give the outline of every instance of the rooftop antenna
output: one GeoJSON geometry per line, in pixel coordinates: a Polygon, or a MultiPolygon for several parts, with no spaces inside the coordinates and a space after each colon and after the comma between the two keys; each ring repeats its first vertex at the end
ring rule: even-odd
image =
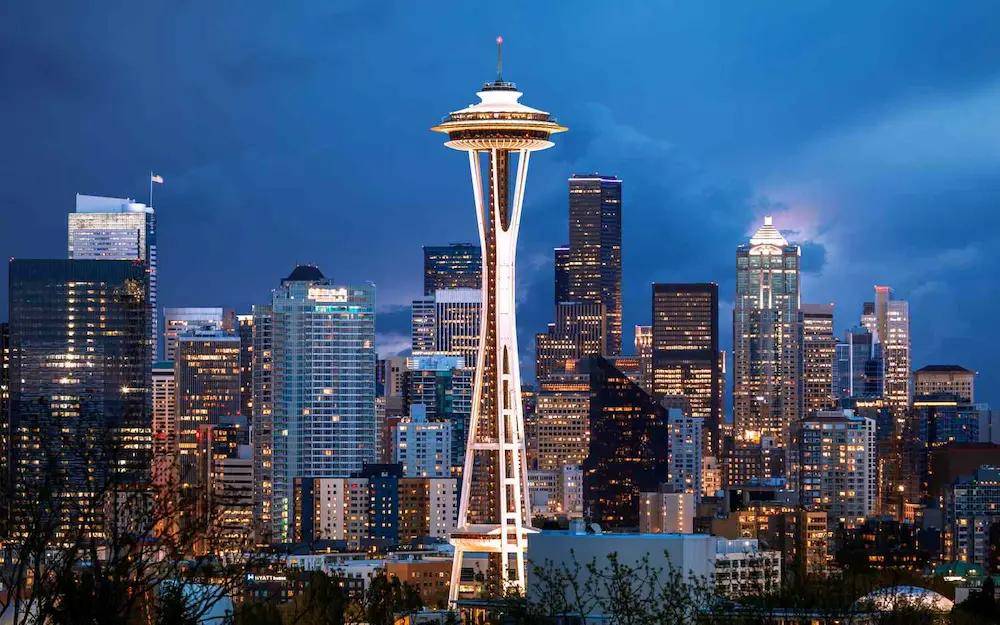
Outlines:
{"type": "Polygon", "coordinates": [[[496,82],[498,83],[502,82],[502,51],[503,37],[499,34],[496,39],[497,49],[497,77],[496,82]]]}

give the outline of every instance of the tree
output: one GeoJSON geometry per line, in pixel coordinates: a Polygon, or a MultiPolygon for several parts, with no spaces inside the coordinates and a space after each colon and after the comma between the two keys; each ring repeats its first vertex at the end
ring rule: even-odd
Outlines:
{"type": "Polygon", "coordinates": [[[36,426],[51,435],[35,437],[44,444],[39,453],[42,468],[22,480],[34,497],[21,497],[3,546],[6,565],[0,571],[0,585],[11,591],[0,596],[0,615],[14,625],[26,625],[41,622],[54,624],[125,625],[167,622],[157,612],[163,610],[194,624],[214,609],[219,601],[238,592],[248,572],[259,564],[248,532],[240,544],[229,542],[227,550],[217,555],[205,553],[204,545],[220,545],[222,536],[231,541],[231,528],[223,528],[211,511],[197,518],[202,501],[196,489],[185,489],[171,481],[154,490],[149,475],[121,469],[146,463],[135,442],[122,435],[121,428],[96,424],[94,419],[82,419],[54,430],[43,417],[36,426]]]}
{"type": "Polygon", "coordinates": [[[393,625],[396,615],[402,613],[410,613],[423,607],[422,599],[416,589],[394,577],[390,577],[383,571],[373,577],[365,594],[365,613],[367,622],[373,625],[393,625]]]}

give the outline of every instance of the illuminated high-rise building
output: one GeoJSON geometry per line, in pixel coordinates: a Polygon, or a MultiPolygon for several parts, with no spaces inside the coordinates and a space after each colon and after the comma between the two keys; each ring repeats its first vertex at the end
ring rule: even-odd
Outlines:
{"type": "Polygon", "coordinates": [[[875,302],[866,302],[863,310],[862,323],[869,326],[876,339],[881,345],[884,366],[883,397],[896,414],[898,420],[902,418],[912,399],[911,378],[911,355],[909,309],[906,301],[893,299],[892,290],[889,286],[875,286],[875,302]]]}
{"type": "Polygon", "coordinates": [[[216,330],[220,331],[226,329],[226,311],[220,307],[184,307],[180,308],[164,308],[163,312],[164,320],[163,338],[164,342],[164,359],[168,361],[176,361],[177,337],[191,330],[216,330]]]}
{"type": "Polygon", "coordinates": [[[536,380],[543,380],[550,375],[566,371],[567,365],[578,359],[601,354],[603,349],[607,331],[605,309],[603,304],[598,302],[562,301],[555,306],[556,322],[550,325],[547,332],[536,335],[536,380]]]}
{"type": "Polygon", "coordinates": [[[452,602],[458,598],[464,552],[490,552],[492,564],[502,584],[523,592],[525,588],[525,556],[530,517],[516,330],[514,273],[516,248],[530,154],[552,146],[550,135],[566,130],[547,113],[518,103],[521,94],[512,83],[501,80],[498,63],[498,77],[477,93],[480,102],[449,114],[434,130],[448,134],[447,146],[468,153],[483,260],[483,309],[472,416],[462,483],[458,528],[452,536],[455,552],[450,590],[452,602]]]}
{"type": "Polygon", "coordinates": [[[802,334],[802,389],[804,414],[809,415],[821,410],[828,410],[835,407],[833,374],[836,355],[836,340],[834,336],[833,317],[833,304],[803,304],[800,309],[802,334]]]}
{"type": "Polygon", "coordinates": [[[693,494],[696,501],[700,500],[702,492],[703,448],[703,427],[705,419],[684,414],[680,409],[670,408],[667,415],[668,429],[668,474],[666,482],[673,491],[693,494]]]}
{"type": "Polygon", "coordinates": [[[642,387],[648,392],[652,391],[653,344],[653,333],[651,325],[636,325],[634,329],[634,348],[635,354],[639,361],[642,374],[642,387]]]}
{"type": "Polygon", "coordinates": [[[151,381],[152,385],[152,471],[154,484],[162,488],[168,488],[176,483],[176,465],[178,457],[179,443],[176,413],[176,391],[174,362],[161,361],[153,364],[151,381]]]}
{"type": "Polygon", "coordinates": [[[375,285],[340,286],[327,279],[317,267],[300,265],[272,293],[270,316],[271,359],[272,503],[271,507],[272,541],[282,542],[290,539],[289,528],[294,480],[298,477],[347,477],[375,460],[376,444],[374,320],[375,285]]]}
{"type": "MultiPolygon", "coordinates": [[[[450,440],[452,445],[449,458],[449,467],[463,467],[466,450],[466,441],[471,415],[475,369],[466,366],[463,356],[447,354],[427,354],[406,357],[404,369],[401,374],[403,414],[409,414],[415,405],[422,405],[429,421],[445,421],[451,424],[450,440]]],[[[390,439],[386,456],[391,460],[394,454],[393,443],[390,439]]],[[[391,432],[385,432],[391,440],[391,432]]]]}
{"type": "Polygon", "coordinates": [[[413,300],[411,310],[411,341],[413,353],[447,353],[461,355],[470,366],[474,366],[478,353],[482,303],[481,289],[458,288],[456,289],[440,289],[429,295],[413,300]]]}
{"type": "Polygon", "coordinates": [[[974,388],[976,372],[957,365],[928,365],[914,371],[914,395],[926,395],[938,393],[949,393],[955,395],[961,400],[971,403],[975,402],[974,388]]]}
{"type": "Polygon", "coordinates": [[[771,217],[765,217],[764,222],[747,244],[739,245],[736,255],[736,297],[733,316],[734,360],[734,428],[738,439],[787,449],[790,426],[801,417],[802,402],[799,390],[802,367],[798,328],[800,301],[799,263],[800,247],[790,244],[773,225],[771,217]]]}
{"type": "Polygon", "coordinates": [[[559,471],[565,466],[580,466],[588,455],[590,442],[590,386],[589,375],[582,373],[563,373],[550,376],[538,384],[537,405],[535,413],[527,424],[529,468],[545,471],[559,471]]]}
{"type": "Polygon", "coordinates": [[[248,420],[242,416],[222,416],[214,424],[199,424],[196,450],[198,495],[195,520],[204,535],[195,547],[199,554],[242,553],[250,543],[253,521],[253,464],[249,435],[248,420]]]}
{"type": "Polygon", "coordinates": [[[445,246],[424,246],[424,295],[432,295],[438,290],[447,289],[473,289],[480,290],[482,286],[482,254],[479,246],[469,243],[455,243],[445,246]]]}
{"type": "Polygon", "coordinates": [[[703,431],[705,456],[719,457],[719,427],[722,421],[724,384],[719,346],[718,315],[718,285],[713,283],[673,283],[669,284],[653,284],[652,289],[652,393],[657,398],[668,396],[685,398],[690,407],[689,416],[705,419],[703,431]]]}
{"type": "Polygon", "coordinates": [[[249,425],[252,418],[253,410],[253,340],[254,316],[250,314],[242,314],[237,316],[237,334],[240,339],[240,378],[241,408],[240,415],[246,417],[249,425]]]}
{"type": "Polygon", "coordinates": [[[179,336],[176,345],[175,382],[180,481],[183,487],[196,486],[198,477],[196,467],[200,425],[216,425],[221,417],[231,417],[239,415],[241,406],[240,379],[240,338],[221,330],[191,330],[179,336]]]}
{"type": "Polygon", "coordinates": [[[618,177],[594,175],[573,175],[569,180],[569,256],[567,260],[567,280],[566,301],[603,304],[606,320],[606,333],[600,354],[613,357],[621,354],[622,334],[622,258],[621,254],[622,212],[622,182],[618,177]]]}
{"type": "Polygon", "coordinates": [[[819,411],[796,423],[793,429],[795,482],[798,486],[800,505],[809,510],[826,510],[832,528],[840,522],[850,528],[860,524],[876,510],[878,477],[877,472],[876,424],[872,419],[855,415],[851,410],[819,411]]]}
{"type": "Polygon", "coordinates": [[[410,410],[410,416],[401,420],[395,427],[394,454],[393,462],[402,465],[403,477],[449,477],[451,473],[452,443],[452,424],[447,421],[429,421],[424,404],[413,404],[410,410]]]}
{"type": "Polygon", "coordinates": [[[269,543],[271,539],[272,525],[271,505],[273,493],[273,411],[274,391],[273,311],[271,305],[253,305],[252,354],[252,396],[251,441],[254,470],[254,506],[255,534],[259,543],[269,543]]]}
{"type": "Polygon", "coordinates": [[[146,264],[121,260],[13,260],[9,264],[10,400],[9,453],[14,533],[22,532],[28,516],[49,515],[59,538],[102,534],[102,516],[109,488],[122,493],[147,490],[151,475],[152,417],[149,273],[146,264]],[[42,502],[38,495],[47,487],[53,496],[42,502]],[[106,463],[107,454],[115,455],[116,463],[106,463]]]}
{"type": "Polygon", "coordinates": [[[77,194],[75,212],[68,215],[68,259],[113,260],[137,260],[145,263],[149,273],[149,292],[151,359],[156,360],[158,336],[157,280],[157,241],[155,212],[152,207],[128,199],[94,196],[77,194]]]}
{"type": "Polygon", "coordinates": [[[871,399],[882,398],[883,390],[884,365],[881,347],[874,335],[865,325],[849,328],[845,333],[845,338],[835,346],[834,383],[834,391],[836,399],[871,399]]]}

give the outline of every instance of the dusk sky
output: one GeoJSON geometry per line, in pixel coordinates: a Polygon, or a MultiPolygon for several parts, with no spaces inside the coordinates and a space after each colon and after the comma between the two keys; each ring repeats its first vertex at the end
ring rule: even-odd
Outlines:
{"type": "MultiPolygon", "coordinates": [[[[730,351],[736,249],[769,213],[788,238],[803,246],[803,303],[834,302],[838,336],[856,322],[874,284],[888,284],[911,305],[913,365],[958,364],[980,371],[978,399],[1000,401],[1000,210],[1000,28],[995,2],[925,3],[903,2],[566,2],[440,3],[418,2],[130,2],[8,2],[0,6],[0,252],[11,257],[66,257],[66,221],[77,193],[147,198],[150,169],[166,178],[154,197],[159,229],[160,302],[164,306],[226,306],[242,311],[269,300],[269,292],[298,262],[314,263],[338,282],[374,281],[378,288],[378,340],[383,356],[408,347],[409,301],[421,293],[421,245],[474,240],[476,230],[466,156],[442,147],[442,137],[428,129],[445,114],[475,101],[475,91],[495,74],[494,37],[504,36],[504,78],[518,83],[525,104],[551,112],[571,130],[531,160],[518,261],[522,364],[533,371],[533,335],[552,319],[552,247],[567,241],[567,176],[593,171],[622,177],[625,341],[631,347],[633,324],[650,322],[650,282],[713,281],[720,283],[722,345],[730,351]]],[[[0,272],[0,309],[7,311],[7,272],[0,272]]]]}

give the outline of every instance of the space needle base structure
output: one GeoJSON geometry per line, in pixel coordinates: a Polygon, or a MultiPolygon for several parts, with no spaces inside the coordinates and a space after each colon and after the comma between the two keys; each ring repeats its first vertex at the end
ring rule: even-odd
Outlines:
{"type": "Polygon", "coordinates": [[[468,153],[482,257],[482,315],[471,418],[468,433],[457,528],[451,537],[454,553],[449,600],[453,603],[459,598],[464,554],[473,552],[489,554],[490,570],[505,591],[525,592],[526,579],[525,554],[531,525],[515,317],[515,260],[530,153],[552,147],[551,134],[567,131],[550,114],[518,103],[522,95],[513,83],[502,80],[501,50],[502,38],[498,38],[498,78],[477,92],[480,102],[452,113],[431,130],[448,134],[447,147],[468,153]]]}

